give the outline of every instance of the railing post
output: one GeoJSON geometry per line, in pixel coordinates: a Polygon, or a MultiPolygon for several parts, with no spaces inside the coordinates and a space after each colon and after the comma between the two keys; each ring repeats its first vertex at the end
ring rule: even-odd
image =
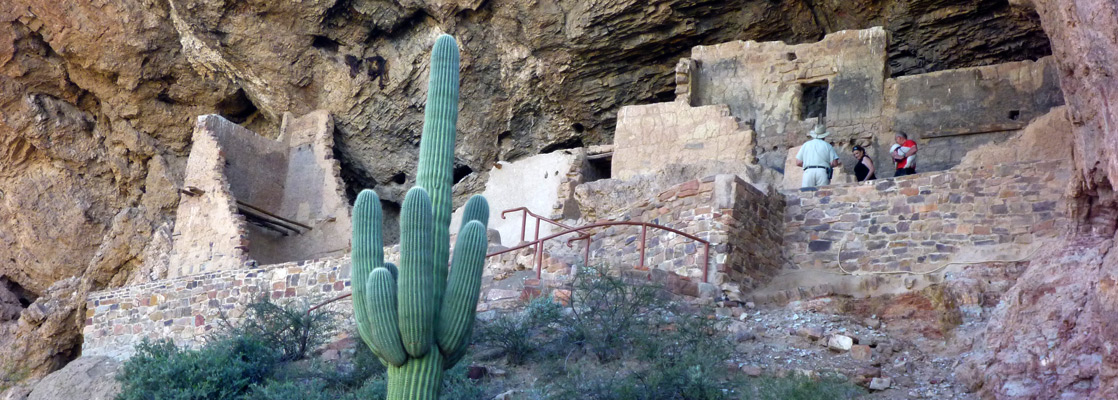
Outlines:
{"type": "Polygon", "coordinates": [[[542,273],[542,242],[539,242],[537,238],[536,247],[536,251],[534,256],[536,264],[536,271],[537,273],[536,278],[537,280],[541,279],[542,273]]]}
{"type": "MultiPolygon", "coordinates": [[[[647,225],[641,222],[640,254],[639,269],[644,269],[645,265],[645,257],[646,237],[647,225]]],[[[651,273],[649,270],[648,279],[651,280],[651,273]]]]}
{"type": "Polygon", "coordinates": [[[592,237],[587,237],[586,240],[584,259],[584,267],[589,265],[588,264],[588,263],[592,238],[592,237]]]}
{"type": "Polygon", "coordinates": [[[522,213],[522,226],[521,239],[521,243],[525,241],[526,225],[526,219],[528,214],[528,210],[524,209],[522,213]]]}
{"type": "Polygon", "coordinates": [[[709,250],[710,246],[709,241],[704,244],[704,254],[703,283],[708,283],[709,263],[709,250]]]}

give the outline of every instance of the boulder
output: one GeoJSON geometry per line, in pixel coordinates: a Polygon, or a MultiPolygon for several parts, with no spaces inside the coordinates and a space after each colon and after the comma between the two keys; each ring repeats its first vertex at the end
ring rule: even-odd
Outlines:
{"type": "Polygon", "coordinates": [[[121,363],[111,358],[103,356],[93,357],[81,357],[69,363],[63,368],[48,375],[34,385],[27,399],[34,400],[82,399],[91,400],[113,400],[121,390],[120,385],[114,378],[120,369],[121,363]]]}

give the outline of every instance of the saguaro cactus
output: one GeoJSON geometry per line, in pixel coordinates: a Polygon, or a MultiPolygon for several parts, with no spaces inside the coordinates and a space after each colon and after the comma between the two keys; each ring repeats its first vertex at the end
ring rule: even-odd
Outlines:
{"type": "Polygon", "coordinates": [[[452,174],[457,116],[459,55],[456,42],[451,36],[441,35],[433,49],[416,187],[408,191],[403,204],[400,219],[401,260],[399,268],[390,263],[385,263],[381,231],[382,213],[378,196],[370,189],[359,194],[354,211],[352,270],[354,312],[361,338],[388,368],[388,399],[436,399],[441,385],[442,371],[455,365],[465,352],[472,329],[487,245],[486,228],[490,208],[482,196],[474,196],[467,202],[448,275],[452,174]]]}

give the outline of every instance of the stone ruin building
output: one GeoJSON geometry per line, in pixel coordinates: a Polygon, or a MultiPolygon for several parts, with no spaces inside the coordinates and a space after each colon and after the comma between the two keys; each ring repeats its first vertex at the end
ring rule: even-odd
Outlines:
{"type": "MultiPolygon", "coordinates": [[[[812,44],[737,42],[697,47],[676,68],[676,100],[671,102],[623,107],[618,113],[614,144],[556,151],[494,166],[483,193],[491,203],[491,254],[574,227],[611,221],[655,224],[700,238],[705,244],[671,231],[632,225],[613,225],[587,231],[587,239],[568,242],[570,235],[507,253],[489,258],[479,310],[512,306],[526,295],[551,293],[559,297],[585,260],[655,281],[682,296],[708,302],[783,302],[825,294],[868,295],[918,289],[943,278],[945,262],[1019,255],[1060,234],[1069,221],[1061,193],[1072,168],[1063,152],[1040,157],[1038,131],[1057,143],[1070,132],[1053,63],[1049,58],[891,78],[886,61],[887,33],[881,28],[835,32],[812,44]],[[861,144],[875,160],[882,180],[854,184],[839,170],[834,185],[799,191],[796,170],[787,163],[815,123],[825,122],[845,166],[851,166],[850,147],[861,144]],[[891,179],[885,152],[897,131],[904,131],[921,144],[918,175],[891,179]]],[[[296,118],[286,115],[279,139],[269,140],[215,115],[199,117],[177,217],[170,260],[164,279],[90,294],[82,354],[124,357],[141,337],[166,337],[188,345],[212,328],[219,315],[238,316],[239,307],[258,296],[319,301],[349,292],[349,206],[333,153],[331,117],[323,111],[296,118]]],[[[978,306],[965,298],[961,307],[978,306]]]]}

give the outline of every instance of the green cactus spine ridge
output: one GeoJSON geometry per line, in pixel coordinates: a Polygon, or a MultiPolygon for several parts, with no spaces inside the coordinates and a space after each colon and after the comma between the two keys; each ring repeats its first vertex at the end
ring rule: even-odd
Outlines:
{"type": "Polygon", "coordinates": [[[437,39],[432,53],[431,70],[416,186],[409,190],[402,205],[400,219],[400,266],[384,262],[381,227],[383,216],[377,194],[369,189],[361,192],[354,207],[352,268],[354,313],[361,339],[388,368],[388,400],[436,399],[441,387],[442,371],[452,366],[465,355],[472,330],[487,246],[486,227],[489,217],[489,205],[482,196],[473,196],[465,206],[452,266],[450,262],[449,230],[451,217],[454,153],[458,100],[459,58],[457,44],[451,36],[443,35],[437,39]]]}
{"type": "Polygon", "coordinates": [[[403,203],[400,219],[400,240],[401,262],[399,273],[398,296],[399,312],[398,317],[400,332],[405,348],[411,357],[422,358],[428,350],[434,333],[433,324],[437,312],[432,289],[435,285],[430,269],[432,264],[432,239],[434,228],[431,207],[431,201],[425,189],[420,187],[414,187],[408,191],[403,203]]]}
{"type": "Polygon", "coordinates": [[[477,300],[479,295],[486,248],[486,227],[477,220],[468,222],[464,229],[458,234],[453,262],[444,298],[440,310],[436,338],[444,355],[451,355],[467,344],[465,339],[469,328],[473,323],[477,300]]]}
{"type": "Polygon", "coordinates": [[[408,356],[402,344],[400,331],[397,324],[397,293],[396,282],[389,270],[382,268],[377,268],[370,275],[366,285],[365,313],[372,324],[370,328],[371,340],[379,351],[379,357],[389,364],[399,367],[406,362],[408,356]]]}
{"type": "Polygon", "coordinates": [[[449,228],[452,210],[453,167],[459,93],[459,51],[454,38],[448,35],[442,35],[437,39],[432,52],[428,92],[423,130],[420,147],[420,160],[417,173],[417,185],[428,190],[432,199],[435,224],[434,239],[434,281],[439,283],[435,289],[435,302],[440,301],[442,294],[442,284],[446,280],[449,257],[449,228]]]}

